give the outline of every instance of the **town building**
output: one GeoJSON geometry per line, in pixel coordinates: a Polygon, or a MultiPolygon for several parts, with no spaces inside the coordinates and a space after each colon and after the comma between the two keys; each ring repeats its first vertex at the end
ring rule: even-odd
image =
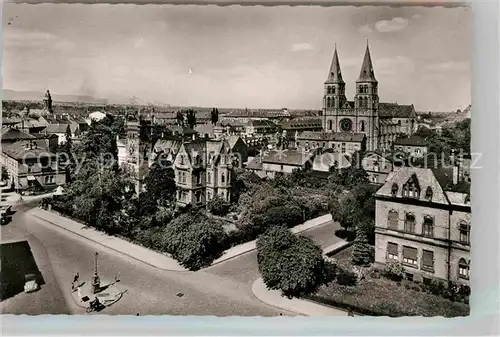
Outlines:
{"type": "Polygon", "coordinates": [[[390,172],[392,172],[394,168],[394,159],[392,153],[371,152],[367,152],[364,156],[361,161],[362,168],[364,169],[367,174],[369,181],[374,184],[384,184],[390,172]]]}
{"type": "Polygon", "coordinates": [[[396,103],[380,103],[378,93],[378,83],[376,79],[368,45],[367,45],[359,77],[356,83],[356,93],[353,101],[348,101],[345,95],[346,84],[342,77],[337,49],[335,49],[327,80],[324,84],[323,109],[322,122],[324,131],[331,133],[341,132],[364,133],[367,139],[366,149],[370,151],[378,149],[390,149],[394,140],[401,134],[412,134],[416,124],[416,113],[413,105],[400,105],[396,103]]]}
{"type": "Polygon", "coordinates": [[[410,157],[418,158],[422,158],[426,156],[428,151],[428,147],[426,142],[424,138],[419,136],[413,135],[406,138],[402,138],[394,142],[394,151],[400,151],[407,154],[410,157]]]}
{"type": "Polygon", "coordinates": [[[17,192],[33,191],[51,189],[66,183],[66,175],[65,170],[61,168],[56,154],[48,150],[44,145],[44,141],[28,140],[23,140],[10,144],[2,145],[2,150],[1,159],[2,163],[6,168],[9,174],[10,183],[17,192]]]}
{"type": "Polygon", "coordinates": [[[174,160],[174,166],[175,178],[177,189],[176,200],[178,205],[183,206],[191,205],[195,207],[202,206],[217,196],[228,202],[230,201],[232,172],[231,153],[230,145],[227,140],[221,140],[199,139],[195,135],[191,141],[183,141],[174,160]]]}
{"type": "Polygon", "coordinates": [[[264,151],[258,156],[253,159],[246,167],[246,169],[256,172],[261,177],[263,172],[268,178],[274,178],[277,173],[291,173],[295,170],[305,170],[312,169],[314,158],[317,152],[311,151],[305,151],[299,150],[288,149],[284,150],[270,150],[264,151]]]}
{"type": "Polygon", "coordinates": [[[446,190],[442,187],[449,183],[440,179],[449,177],[436,175],[435,170],[424,168],[403,167],[391,172],[383,186],[375,193],[376,207],[375,230],[375,264],[384,265],[390,262],[400,262],[404,266],[406,273],[405,277],[410,280],[428,282],[435,279],[463,284],[469,284],[470,266],[470,239],[471,217],[470,193],[446,190]]]}
{"type": "Polygon", "coordinates": [[[295,136],[297,132],[312,131],[322,131],[323,126],[321,118],[303,118],[299,119],[295,119],[283,121],[280,123],[280,127],[282,131],[283,131],[285,135],[295,136]]]}
{"type": "Polygon", "coordinates": [[[305,131],[297,134],[295,138],[295,146],[299,149],[309,150],[319,148],[329,148],[341,153],[346,153],[351,154],[357,151],[364,151],[366,148],[366,137],[364,133],[360,133],[338,132],[334,133],[305,131]]]}

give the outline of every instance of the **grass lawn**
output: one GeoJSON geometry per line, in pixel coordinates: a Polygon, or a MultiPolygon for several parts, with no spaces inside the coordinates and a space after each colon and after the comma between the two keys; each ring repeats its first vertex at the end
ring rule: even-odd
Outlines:
{"type": "Polygon", "coordinates": [[[19,242],[9,243],[0,245],[1,272],[0,276],[1,288],[0,300],[3,300],[24,291],[25,277],[26,274],[35,274],[37,282],[40,285],[46,284],[45,283],[33,256],[29,245],[27,241],[21,241],[19,242]]]}
{"type": "MultiPolygon", "coordinates": [[[[419,291],[420,287],[416,284],[412,284],[412,289],[407,289],[402,282],[400,286],[395,282],[382,277],[373,278],[369,276],[353,287],[341,286],[334,282],[329,285],[322,287],[316,294],[313,299],[324,303],[348,308],[366,315],[403,316],[417,315],[418,316],[443,316],[447,317],[466,316],[471,312],[469,306],[463,303],[453,302],[444,298],[419,291]]],[[[333,256],[341,267],[349,265],[353,247],[350,247],[333,256]]]]}

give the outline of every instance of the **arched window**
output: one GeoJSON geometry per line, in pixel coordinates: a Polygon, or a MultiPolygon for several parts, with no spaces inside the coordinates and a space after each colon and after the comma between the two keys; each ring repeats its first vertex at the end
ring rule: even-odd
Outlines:
{"type": "Polygon", "coordinates": [[[221,174],[221,183],[225,183],[225,175],[223,171],[221,174]]]}
{"type": "Polygon", "coordinates": [[[411,213],[407,213],[405,217],[405,231],[410,233],[414,233],[415,231],[415,216],[411,213]]]}
{"type": "Polygon", "coordinates": [[[327,106],[328,108],[331,107],[331,99],[329,96],[327,99],[327,106]]]}
{"type": "Polygon", "coordinates": [[[393,197],[397,196],[398,190],[399,189],[397,184],[395,182],[392,186],[391,191],[391,193],[393,197]]]}
{"type": "Polygon", "coordinates": [[[332,108],[335,107],[335,99],[333,96],[331,99],[331,106],[332,108]]]}
{"type": "Polygon", "coordinates": [[[433,237],[434,218],[433,220],[433,218],[429,216],[425,216],[424,219],[422,230],[422,232],[423,236],[432,237],[433,237]]]}
{"type": "Polygon", "coordinates": [[[333,90],[331,90],[332,94],[335,94],[336,92],[336,88],[334,87],[330,88],[333,90]]]}
{"type": "Polygon", "coordinates": [[[363,93],[364,88],[361,84],[358,89],[359,94],[360,93],[363,93]]]}
{"type": "Polygon", "coordinates": [[[327,94],[330,94],[331,92],[331,88],[329,85],[327,88],[327,94]]]}
{"type": "Polygon", "coordinates": [[[363,121],[361,121],[360,126],[360,131],[363,132],[365,131],[365,122],[363,121]]]}
{"type": "Polygon", "coordinates": [[[460,242],[466,244],[470,244],[470,226],[465,221],[461,221],[461,222],[459,225],[460,239],[459,237],[460,242]]]}
{"type": "Polygon", "coordinates": [[[429,185],[426,190],[425,198],[430,201],[432,200],[433,194],[432,188],[429,185]]]}
{"type": "Polygon", "coordinates": [[[394,210],[390,210],[388,214],[388,228],[391,229],[397,230],[398,228],[398,212],[394,210]]]}
{"type": "Polygon", "coordinates": [[[332,130],[332,125],[333,127],[332,122],[330,119],[328,122],[328,129],[331,130],[332,130]]]}
{"type": "Polygon", "coordinates": [[[211,172],[207,172],[207,183],[210,184],[212,183],[212,176],[211,172]]]}
{"type": "Polygon", "coordinates": [[[365,85],[364,90],[365,93],[369,93],[369,86],[367,85],[365,85]]]}
{"type": "Polygon", "coordinates": [[[465,279],[469,279],[469,265],[465,259],[461,258],[459,261],[458,266],[458,277],[461,278],[465,279]]]}

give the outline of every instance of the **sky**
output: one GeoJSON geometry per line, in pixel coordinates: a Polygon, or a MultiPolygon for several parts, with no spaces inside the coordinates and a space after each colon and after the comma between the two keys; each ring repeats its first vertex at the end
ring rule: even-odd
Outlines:
{"type": "Polygon", "coordinates": [[[48,89],[57,94],[82,94],[127,103],[135,96],[142,103],[160,103],[173,105],[238,108],[280,108],[321,109],[323,89],[336,43],[348,99],[353,100],[355,82],[358,78],[368,38],[376,78],[379,83],[380,101],[414,105],[417,111],[451,111],[465,108],[471,100],[472,12],[468,8],[347,6],[327,7],[290,7],[236,6],[109,5],[57,4],[32,5],[5,3],[3,13],[3,88],[22,91],[44,91],[48,89]]]}

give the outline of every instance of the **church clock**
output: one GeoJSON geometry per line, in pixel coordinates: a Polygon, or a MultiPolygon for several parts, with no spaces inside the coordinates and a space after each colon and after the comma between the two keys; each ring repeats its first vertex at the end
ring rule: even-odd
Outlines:
{"type": "Polygon", "coordinates": [[[352,121],[350,119],[346,118],[345,118],[340,121],[340,129],[345,132],[353,131],[352,130],[352,121]]]}

